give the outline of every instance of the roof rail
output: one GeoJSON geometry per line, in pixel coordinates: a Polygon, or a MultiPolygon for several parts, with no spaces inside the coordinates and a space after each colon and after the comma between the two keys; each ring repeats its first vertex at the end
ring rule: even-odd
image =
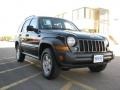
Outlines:
{"type": "Polygon", "coordinates": [[[24,20],[36,17],[35,15],[32,15],[28,17],[24,20]]]}

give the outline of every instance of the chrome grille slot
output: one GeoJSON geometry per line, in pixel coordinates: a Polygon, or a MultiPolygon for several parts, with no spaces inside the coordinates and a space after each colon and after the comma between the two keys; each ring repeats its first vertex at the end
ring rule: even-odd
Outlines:
{"type": "Polygon", "coordinates": [[[97,40],[96,42],[96,46],[97,50],[95,51],[99,51],[99,44],[97,40]]]}
{"type": "Polygon", "coordinates": [[[102,41],[99,41],[100,47],[100,51],[102,51],[102,41]]]}
{"type": "Polygon", "coordinates": [[[84,51],[84,41],[82,40],[78,41],[80,42],[80,51],[84,51]]]}
{"type": "Polygon", "coordinates": [[[86,39],[84,42],[85,48],[85,52],[88,51],[88,44],[86,39]]]}
{"type": "Polygon", "coordinates": [[[80,52],[101,52],[105,51],[105,48],[104,41],[100,40],[79,40],[80,46],[80,52]]]}
{"type": "Polygon", "coordinates": [[[102,42],[103,50],[104,51],[105,51],[105,47],[104,42],[102,42]]]}
{"type": "Polygon", "coordinates": [[[92,41],[90,41],[92,40],[88,41],[89,47],[89,51],[93,51],[92,48],[93,50],[92,41]]]}
{"type": "Polygon", "coordinates": [[[93,45],[93,51],[94,51],[98,50],[95,48],[97,47],[95,41],[92,41],[93,45]]]}

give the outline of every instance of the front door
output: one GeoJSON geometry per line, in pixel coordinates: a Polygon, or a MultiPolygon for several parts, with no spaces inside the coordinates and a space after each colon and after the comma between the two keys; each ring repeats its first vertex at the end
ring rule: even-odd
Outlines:
{"type": "MultiPolygon", "coordinates": [[[[28,35],[27,38],[27,43],[29,48],[26,49],[28,49],[28,53],[33,55],[38,56],[38,49],[39,45],[40,33],[37,31],[28,31],[27,34],[28,35]]],[[[38,30],[38,23],[37,18],[33,18],[30,24],[31,27],[32,25],[34,29],[38,30]]]]}
{"type": "Polygon", "coordinates": [[[31,19],[27,19],[29,20],[26,20],[22,28],[21,32],[19,36],[20,36],[21,48],[23,52],[28,52],[28,38],[29,36],[27,30],[27,26],[29,26],[31,19]]]}

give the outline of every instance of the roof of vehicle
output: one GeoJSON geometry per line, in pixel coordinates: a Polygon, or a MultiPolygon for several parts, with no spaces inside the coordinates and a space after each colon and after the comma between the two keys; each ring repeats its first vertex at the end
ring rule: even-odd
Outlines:
{"type": "MultiPolygon", "coordinates": [[[[53,17],[47,16],[37,16],[33,15],[28,17],[24,20],[35,18],[37,17],[40,18],[51,18],[62,19],[62,18],[53,17]]],[[[63,20],[65,20],[64,18],[63,20]]]]}

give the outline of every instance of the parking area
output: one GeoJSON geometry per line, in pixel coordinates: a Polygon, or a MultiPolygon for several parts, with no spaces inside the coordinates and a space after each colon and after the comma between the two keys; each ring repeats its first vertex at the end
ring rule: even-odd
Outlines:
{"type": "Polygon", "coordinates": [[[92,73],[86,68],[77,69],[73,69],[69,71],[62,71],[60,75],[57,79],[53,80],[47,80],[41,76],[41,67],[39,61],[29,57],[26,57],[26,59],[24,63],[18,63],[15,58],[15,51],[13,47],[10,48],[6,47],[4,48],[0,48],[0,90],[7,90],[5,89],[12,90],[120,90],[120,57],[115,57],[115,59],[110,63],[109,63],[107,67],[103,72],[99,73],[92,73]]]}

